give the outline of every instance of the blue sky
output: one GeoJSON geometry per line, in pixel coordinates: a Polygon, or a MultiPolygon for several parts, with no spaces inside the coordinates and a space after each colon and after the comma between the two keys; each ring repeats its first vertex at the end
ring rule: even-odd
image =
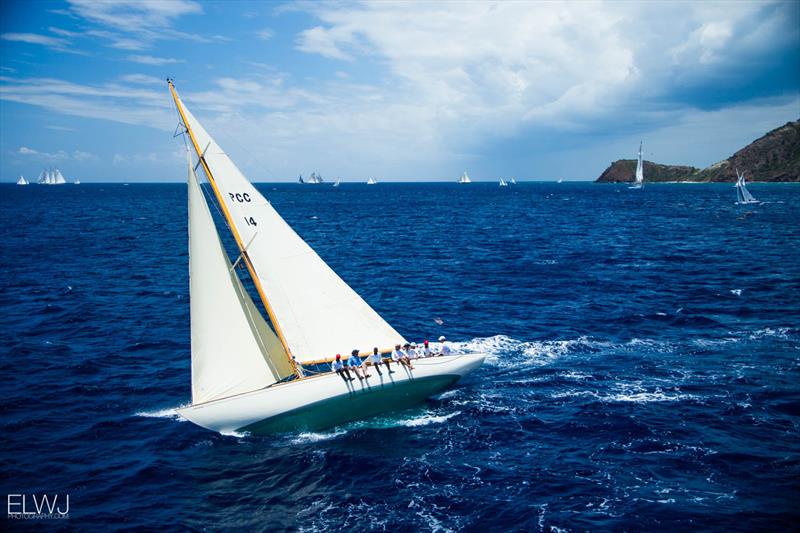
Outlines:
{"type": "Polygon", "coordinates": [[[118,1],[74,0],[59,2],[4,0],[0,8],[0,181],[14,181],[19,173],[34,178],[45,166],[59,166],[68,178],[89,181],[183,181],[182,145],[171,136],[177,122],[164,79],[171,75],[186,104],[252,181],[290,181],[314,171],[352,181],[376,175],[387,181],[453,180],[465,169],[477,180],[494,180],[501,176],[532,180],[596,178],[613,159],[633,158],[643,138],[646,160],[703,167],[723,159],[775,126],[800,118],[800,2],[388,2],[272,2],[118,1]]]}

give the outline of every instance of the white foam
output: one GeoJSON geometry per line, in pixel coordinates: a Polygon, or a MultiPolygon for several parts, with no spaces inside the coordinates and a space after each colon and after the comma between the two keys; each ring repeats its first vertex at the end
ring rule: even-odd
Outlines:
{"type": "Polygon", "coordinates": [[[153,418],[166,418],[176,420],[181,422],[186,421],[177,411],[189,405],[183,405],[172,408],[168,408],[152,411],[140,411],[135,413],[134,416],[153,418]]]}
{"type": "Polygon", "coordinates": [[[223,431],[219,433],[224,436],[229,436],[237,438],[243,438],[248,436],[248,434],[246,433],[242,433],[232,430],[228,430],[230,431],[223,431]]]}
{"type": "Polygon", "coordinates": [[[318,433],[312,432],[301,433],[291,440],[291,444],[306,444],[320,442],[334,439],[346,434],[347,430],[338,430],[331,432],[322,432],[318,433]]]}
{"type": "Polygon", "coordinates": [[[467,353],[474,352],[487,354],[486,363],[501,366],[506,366],[505,360],[511,358],[513,362],[507,364],[520,365],[519,357],[525,358],[523,363],[535,365],[544,365],[573,352],[597,351],[612,346],[611,343],[596,340],[583,336],[576,339],[544,341],[522,341],[503,335],[497,335],[492,337],[478,338],[463,342],[454,342],[450,344],[455,351],[467,353]]]}
{"type": "Polygon", "coordinates": [[[398,425],[409,427],[415,427],[446,422],[448,420],[462,413],[460,410],[446,415],[439,416],[425,415],[409,419],[398,421],[398,425]]]}

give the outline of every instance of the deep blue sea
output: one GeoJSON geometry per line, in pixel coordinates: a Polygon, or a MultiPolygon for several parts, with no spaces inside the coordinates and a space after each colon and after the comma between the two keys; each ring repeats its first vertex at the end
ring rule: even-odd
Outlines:
{"type": "MultiPolygon", "coordinates": [[[[222,436],[178,419],[174,409],[190,401],[190,366],[186,188],[181,184],[0,187],[0,313],[2,389],[0,428],[3,494],[70,494],[70,519],[35,525],[100,530],[123,528],[266,531],[522,531],[783,530],[797,528],[800,517],[800,185],[752,184],[750,190],[764,205],[737,206],[732,185],[652,185],[639,192],[623,185],[524,183],[503,189],[494,184],[382,184],[372,187],[346,183],[339,187],[259,184],[259,189],[330,265],[406,338],[418,340],[446,335],[460,348],[487,352],[486,364],[454,388],[414,408],[312,434],[222,436]]],[[[1,530],[32,524],[7,520],[4,509],[1,530]]]]}

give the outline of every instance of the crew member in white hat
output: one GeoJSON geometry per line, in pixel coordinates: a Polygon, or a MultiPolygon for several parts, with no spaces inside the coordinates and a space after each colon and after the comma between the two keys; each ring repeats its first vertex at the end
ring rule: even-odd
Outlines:
{"type": "Polygon", "coordinates": [[[438,340],[441,343],[440,354],[441,355],[445,356],[452,355],[452,351],[448,344],[447,343],[445,336],[440,336],[438,340]]]}

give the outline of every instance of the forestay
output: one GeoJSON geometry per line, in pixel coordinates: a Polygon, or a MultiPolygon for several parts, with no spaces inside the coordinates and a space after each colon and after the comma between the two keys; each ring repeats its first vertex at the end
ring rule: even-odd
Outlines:
{"type": "Polygon", "coordinates": [[[201,403],[263,388],[293,373],[281,344],[257,310],[232,268],[221,242],[196,176],[190,164],[188,183],[191,339],[192,359],[192,396],[194,404],[201,403]]]}
{"type": "Polygon", "coordinates": [[[277,329],[291,353],[300,362],[331,359],[336,353],[349,354],[353,348],[368,350],[375,346],[384,349],[405,340],[385,321],[316,254],[314,250],[292,229],[252,185],[176,96],[176,102],[193,139],[194,149],[203,157],[230,216],[228,221],[239,234],[240,245],[245,247],[271,313],[277,329]]]}

